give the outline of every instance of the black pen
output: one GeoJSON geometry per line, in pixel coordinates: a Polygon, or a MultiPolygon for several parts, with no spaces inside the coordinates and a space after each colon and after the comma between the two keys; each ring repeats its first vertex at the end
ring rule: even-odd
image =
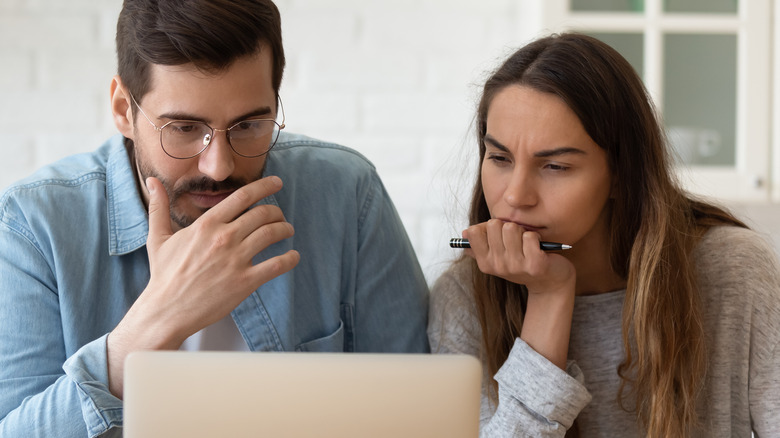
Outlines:
{"type": "MultiPolygon", "coordinates": [[[[545,251],[557,251],[570,249],[573,247],[570,245],[553,242],[549,242],[541,241],[540,244],[540,248],[545,251]]],[[[449,246],[453,248],[462,248],[460,249],[470,248],[470,245],[468,239],[458,238],[452,238],[449,242],[449,246]]]]}

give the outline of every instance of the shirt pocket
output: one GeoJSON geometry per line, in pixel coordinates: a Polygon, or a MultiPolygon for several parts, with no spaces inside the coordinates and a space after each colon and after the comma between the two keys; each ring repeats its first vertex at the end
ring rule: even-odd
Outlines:
{"type": "Polygon", "coordinates": [[[339,325],[335,332],[326,336],[302,343],[296,346],[295,350],[301,352],[340,352],[344,351],[344,340],[345,330],[343,321],[339,320],[339,325]]]}

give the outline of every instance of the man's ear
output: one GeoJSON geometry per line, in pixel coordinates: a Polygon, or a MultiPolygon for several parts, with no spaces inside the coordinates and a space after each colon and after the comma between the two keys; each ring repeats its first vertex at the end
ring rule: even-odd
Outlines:
{"type": "Polygon", "coordinates": [[[133,139],[133,135],[134,131],[133,126],[134,121],[132,111],[131,98],[127,90],[124,86],[119,76],[115,75],[112,79],[110,90],[110,97],[112,114],[115,125],[121,134],[123,134],[126,138],[133,139]]]}

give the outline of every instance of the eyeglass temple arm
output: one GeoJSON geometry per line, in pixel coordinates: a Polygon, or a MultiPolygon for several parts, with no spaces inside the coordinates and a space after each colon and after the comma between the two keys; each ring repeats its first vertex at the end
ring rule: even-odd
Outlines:
{"type": "Polygon", "coordinates": [[[277,96],[277,97],[280,107],[282,115],[282,120],[279,126],[280,129],[284,129],[286,125],[285,124],[286,117],[282,100],[280,96],[277,96]]]}
{"type": "Polygon", "coordinates": [[[144,117],[153,127],[156,131],[161,131],[161,128],[158,128],[156,124],[154,124],[151,120],[145,113],[141,106],[138,103],[132,94],[128,93],[130,96],[133,102],[140,111],[144,117]]]}

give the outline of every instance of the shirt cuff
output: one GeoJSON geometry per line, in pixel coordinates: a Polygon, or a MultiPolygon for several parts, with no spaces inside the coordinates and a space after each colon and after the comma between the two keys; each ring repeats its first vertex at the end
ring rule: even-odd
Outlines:
{"type": "Polygon", "coordinates": [[[107,334],[81,347],[77,352],[65,361],[63,368],[66,374],[75,384],[78,389],[83,417],[90,437],[99,436],[112,427],[121,427],[123,419],[122,401],[109,392],[108,383],[107,348],[107,334]]]}

